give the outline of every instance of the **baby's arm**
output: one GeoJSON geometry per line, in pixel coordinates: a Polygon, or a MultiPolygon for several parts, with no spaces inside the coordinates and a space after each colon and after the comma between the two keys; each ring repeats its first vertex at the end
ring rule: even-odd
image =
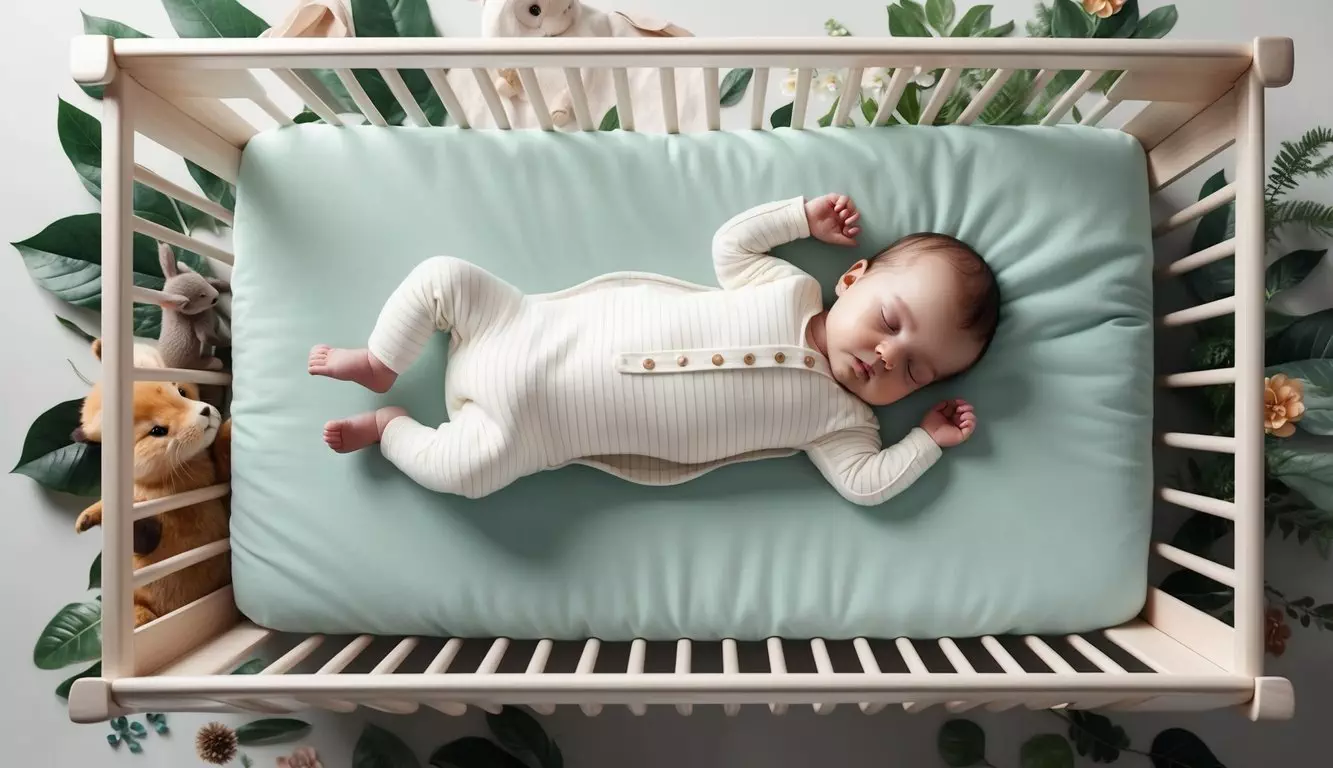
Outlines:
{"type": "Polygon", "coordinates": [[[848,500],[861,505],[872,506],[886,501],[907,488],[940,458],[943,447],[954,447],[969,438],[975,428],[975,415],[971,406],[961,399],[942,402],[928,412],[921,426],[914,428],[901,442],[883,449],[877,428],[867,425],[834,432],[817,440],[805,449],[812,461],[828,481],[848,500]]]}
{"type": "Polygon", "coordinates": [[[713,255],[720,286],[730,289],[807,274],[793,265],[768,253],[773,248],[797,239],[814,236],[823,241],[841,245],[854,245],[854,237],[860,231],[856,224],[859,217],[852,202],[844,195],[833,194],[807,201],[802,197],[760,205],[733,217],[718,230],[713,239],[713,255]]]}

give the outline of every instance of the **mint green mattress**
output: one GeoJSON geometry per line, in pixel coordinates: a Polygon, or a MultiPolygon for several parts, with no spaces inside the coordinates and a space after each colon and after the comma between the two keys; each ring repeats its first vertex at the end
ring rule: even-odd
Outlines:
{"type": "Polygon", "coordinates": [[[302,632],[624,639],[898,636],[923,637],[1076,632],[1116,624],[1136,616],[1145,598],[1151,503],[1151,252],[1145,159],[1137,142],[1118,132],[1073,127],[836,129],[669,136],[617,132],[584,135],[305,125],[262,133],[244,150],[235,227],[233,573],[239,610],[262,626],[302,632]],[[384,299],[415,264],[438,253],[471,260],[530,293],[556,290],[613,270],[646,270],[713,285],[709,240],[726,218],[763,201],[830,191],[851,193],[865,214],[858,253],[807,241],[778,251],[829,285],[847,264],[908,233],[927,229],[955,234],[982,252],[997,272],[1005,300],[998,336],[986,359],[968,374],[879,411],[885,441],[897,441],[940,396],[964,396],[977,406],[979,431],[902,495],[877,508],[854,507],[830,488],[804,456],[731,466],[677,487],[643,487],[582,466],[540,473],[479,501],[435,494],[413,484],[373,450],[340,457],[320,442],[324,421],[388,404],[404,404],[423,423],[444,420],[447,337],[439,334],[422,360],[385,397],[306,373],[307,350],[316,342],[363,346],[384,299]]]}

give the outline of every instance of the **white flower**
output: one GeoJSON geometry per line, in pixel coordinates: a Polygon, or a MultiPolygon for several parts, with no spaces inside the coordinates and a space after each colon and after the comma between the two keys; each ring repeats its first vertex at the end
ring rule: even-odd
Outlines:
{"type": "Polygon", "coordinates": [[[923,88],[928,88],[934,85],[936,81],[932,71],[926,70],[919,66],[914,69],[912,78],[912,82],[923,88]]]}
{"type": "Polygon", "coordinates": [[[795,93],[798,76],[798,69],[789,69],[787,74],[782,83],[782,92],[786,95],[792,95],[795,93]]]}
{"type": "Polygon", "coordinates": [[[862,76],[861,84],[862,90],[872,97],[880,95],[889,81],[887,68],[870,68],[865,70],[862,76]]]}
{"type": "Polygon", "coordinates": [[[817,89],[823,90],[829,93],[837,93],[841,90],[842,78],[836,71],[821,75],[818,75],[814,82],[817,89]]]}

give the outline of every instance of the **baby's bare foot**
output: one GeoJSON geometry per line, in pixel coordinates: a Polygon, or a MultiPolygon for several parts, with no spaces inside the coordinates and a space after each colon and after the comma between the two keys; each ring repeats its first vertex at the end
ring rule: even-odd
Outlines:
{"type": "Polygon", "coordinates": [[[379,442],[388,423],[397,417],[407,415],[406,411],[399,407],[385,407],[372,412],[368,412],[347,418],[328,422],[324,429],[324,440],[329,447],[338,453],[347,453],[357,451],[379,442]]]}
{"type": "Polygon", "coordinates": [[[398,375],[366,349],[340,349],[321,344],[313,347],[309,355],[308,370],[311,375],[324,376],[340,380],[357,383],[370,390],[379,393],[387,392],[396,380],[398,375]]]}

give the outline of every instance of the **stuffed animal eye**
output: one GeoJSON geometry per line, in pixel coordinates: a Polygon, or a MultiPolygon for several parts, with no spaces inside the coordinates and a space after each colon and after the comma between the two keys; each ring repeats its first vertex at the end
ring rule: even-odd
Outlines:
{"type": "Polygon", "coordinates": [[[179,394],[183,397],[189,398],[187,393],[182,386],[177,388],[179,394]]]}
{"type": "Polygon", "coordinates": [[[156,437],[163,437],[167,435],[169,431],[167,427],[160,425],[154,425],[149,431],[149,435],[156,437]]]}
{"type": "Polygon", "coordinates": [[[534,3],[528,7],[528,11],[531,16],[536,17],[541,15],[542,10],[540,6],[534,3]]]}

